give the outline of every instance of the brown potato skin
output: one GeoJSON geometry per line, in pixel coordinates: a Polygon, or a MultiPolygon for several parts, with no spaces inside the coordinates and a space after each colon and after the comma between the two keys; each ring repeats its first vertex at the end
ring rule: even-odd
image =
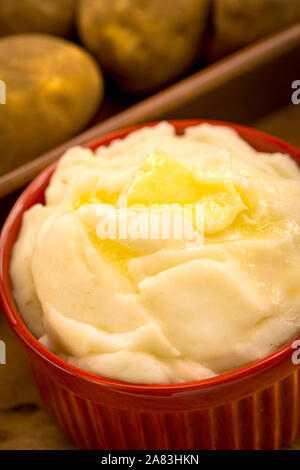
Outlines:
{"type": "Polygon", "coordinates": [[[0,104],[0,175],[37,156],[63,142],[83,129],[88,123],[98,108],[103,95],[103,82],[102,75],[96,62],[88,53],[76,45],[58,37],[36,34],[10,36],[0,39],[0,79],[6,83],[6,104],[0,104]]]}
{"type": "Polygon", "coordinates": [[[79,0],[77,17],[77,21],[80,37],[84,45],[96,56],[106,72],[116,80],[121,88],[128,92],[139,93],[152,91],[171,81],[187,70],[192,65],[199,54],[202,42],[210,5],[210,0],[85,0],[79,0]]]}
{"type": "Polygon", "coordinates": [[[0,36],[4,36],[12,34],[31,33],[40,33],[51,34],[65,37],[69,35],[72,29],[75,17],[76,0],[0,0],[0,36]]]}
{"type": "Polygon", "coordinates": [[[223,49],[234,50],[242,47],[250,43],[300,20],[300,0],[214,0],[214,22],[218,41],[223,47],[223,49]]]}

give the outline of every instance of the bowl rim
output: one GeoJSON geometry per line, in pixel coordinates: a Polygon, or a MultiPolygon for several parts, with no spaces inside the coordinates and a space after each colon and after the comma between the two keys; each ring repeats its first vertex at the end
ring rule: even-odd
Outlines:
{"type": "MultiPolygon", "coordinates": [[[[227,384],[245,378],[271,368],[287,360],[295,349],[293,345],[295,341],[300,341],[300,334],[289,341],[280,348],[263,358],[228,372],[209,378],[180,383],[162,384],[149,384],[131,383],[108,378],[88,372],[69,363],[42,345],[26,326],[19,314],[13,298],[9,274],[9,265],[12,249],[19,231],[23,213],[36,202],[37,196],[43,194],[58,163],[59,159],[44,170],[25,188],[17,199],[9,213],[2,227],[0,238],[0,298],[3,312],[9,324],[21,342],[28,347],[45,361],[60,370],[86,382],[91,382],[114,389],[135,393],[151,394],[172,393],[205,389],[227,384]],[[14,238],[10,244],[11,236],[14,238]]],[[[284,152],[294,155],[292,159],[300,159],[300,150],[283,140],[250,127],[228,122],[203,119],[185,119],[183,120],[172,120],[148,122],[118,130],[100,137],[82,146],[94,150],[102,145],[109,145],[113,140],[125,138],[128,134],[145,127],[152,127],[162,122],[169,122],[177,131],[183,130],[188,127],[205,123],[234,129],[240,134],[264,140],[281,148],[284,152]]]]}

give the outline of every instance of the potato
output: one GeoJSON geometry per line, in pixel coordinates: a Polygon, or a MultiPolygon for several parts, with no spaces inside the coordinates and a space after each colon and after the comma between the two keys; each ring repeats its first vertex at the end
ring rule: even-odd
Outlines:
{"type": "Polygon", "coordinates": [[[0,0],[0,35],[3,36],[13,34],[37,32],[62,36],[67,36],[71,31],[75,14],[76,0],[0,0]]]}
{"type": "Polygon", "coordinates": [[[214,0],[215,11],[214,16],[214,20],[218,41],[222,45],[224,49],[231,50],[237,49],[246,45],[266,35],[300,20],[300,0],[214,0]]]}
{"type": "Polygon", "coordinates": [[[195,60],[199,54],[211,0],[111,0],[79,0],[77,22],[81,39],[84,44],[97,58],[108,74],[112,76],[119,84],[121,88],[134,93],[148,92],[160,87],[183,73],[195,60]]]}
{"type": "Polygon", "coordinates": [[[35,34],[14,35],[0,39],[0,77],[6,84],[6,104],[0,105],[0,146],[1,150],[0,169],[1,174],[37,156],[74,135],[85,127],[99,106],[103,93],[103,80],[97,64],[89,54],[76,45],[65,40],[51,36],[35,34]]]}

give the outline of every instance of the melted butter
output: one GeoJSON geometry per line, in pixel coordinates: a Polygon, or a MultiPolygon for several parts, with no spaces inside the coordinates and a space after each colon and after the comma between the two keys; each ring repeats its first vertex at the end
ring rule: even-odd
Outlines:
{"type": "MultiPolygon", "coordinates": [[[[193,168],[169,157],[169,156],[162,152],[154,152],[147,157],[142,165],[135,175],[132,182],[127,191],[127,200],[128,206],[139,204],[146,206],[169,204],[178,204],[182,206],[191,205],[196,206],[197,204],[202,205],[204,213],[204,231],[208,235],[222,231],[233,222],[239,212],[247,208],[234,187],[222,182],[207,181],[193,168]]],[[[193,208],[191,212],[196,212],[193,208]]]]}
{"type": "MultiPolygon", "coordinates": [[[[108,239],[102,239],[97,236],[96,232],[92,230],[88,230],[89,236],[93,244],[101,255],[105,262],[106,262],[121,270],[125,276],[129,276],[127,265],[128,260],[137,256],[137,253],[133,250],[121,244],[114,240],[108,239]]],[[[110,204],[115,206],[121,193],[110,193],[103,190],[101,191],[91,191],[82,195],[74,204],[74,211],[85,205],[90,204],[110,204]]]]}
{"type": "Polygon", "coordinates": [[[115,206],[117,202],[120,195],[120,192],[116,193],[111,193],[107,191],[103,190],[99,191],[91,191],[84,194],[77,200],[75,202],[73,206],[75,211],[76,210],[85,205],[90,204],[110,204],[114,206],[115,206]]]}
{"type": "Polygon", "coordinates": [[[121,270],[123,274],[129,277],[127,262],[134,257],[138,256],[138,253],[130,248],[121,244],[114,240],[108,239],[100,239],[94,231],[90,230],[88,232],[91,240],[94,245],[100,253],[104,260],[106,262],[121,270]]]}
{"type": "Polygon", "coordinates": [[[189,167],[168,157],[166,154],[156,152],[149,155],[135,175],[132,182],[127,191],[127,200],[128,206],[139,204],[146,206],[168,204],[192,204],[199,199],[199,189],[192,171],[189,167]]]}
{"type": "Polygon", "coordinates": [[[140,168],[136,173],[131,184],[126,192],[128,206],[139,204],[147,206],[155,205],[172,204],[186,205],[187,204],[195,204],[204,199],[209,203],[213,198],[219,204],[224,207],[228,201],[228,190],[224,184],[201,180],[195,169],[176,160],[161,152],[152,152],[145,160],[140,168]]]}
{"type": "MultiPolygon", "coordinates": [[[[180,211],[184,206],[186,216],[192,219],[194,227],[197,231],[196,210],[196,205],[201,204],[204,214],[204,230],[206,243],[217,242],[226,239],[236,240],[238,239],[258,237],[262,238],[272,235],[282,235],[290,231],[290,220],[276,220],[268,214],[255,223],[251,218],[252,212],[259,200],[259,193],[251,192],[251,199],[246,191],[225,180],[219,182],[207,180],[194,168],[178,161],[161,152],[156,151],[148,156],[134,175],[131,183],[121,195],[127,197],[127,206],[138,212],[140,206],[146,208],[151,206],[160,207],[159,211],[164,211],[163,206],[171,206],[176,204],[180,211]]],[[[121,269],[124,274],[128,275],[127,261],[139,255],[138,253],[115,240],[108,239],[104,240],[98,238],[96,233],[89,233],[94,244],[101,253],[105,261],[121,269]]],[[[116,207],[121,193],[111,193],[103,191],[93,191],[83,194],[74,204],[75,210],[86,204],[109,204],[116,207]]]]}

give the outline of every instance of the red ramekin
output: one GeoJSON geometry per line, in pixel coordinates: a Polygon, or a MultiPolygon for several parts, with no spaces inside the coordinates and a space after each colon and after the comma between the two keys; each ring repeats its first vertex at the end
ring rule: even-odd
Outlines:
{"type": "MultiPolygon", "coordinates": [[[[0,241],[0,291],[3,311],[24,350],[37,386],[44,402],[51,415],[80,448],[117,450],[134,449],[157,449],[161,450],[190,449],[277,449],[290,443],[300,431],[299,395],[299,366],[292,363],[293,344],[300,336],[264,359],[228,373],[209,379],[185,383],[166,385],[140,385],[121,382],[97,376],[72,366],[42,346],[26,327],[17,311],[12,295],[9,274],[9,266],[12,247],[18,235],[23,213],[34,204],[44,200],[44,192],[56,167],[56,162],[39,175],[25,190],[14,205],[2,229],[0,241]]],[[[300,164],[300,150],[278,139],[257,131],[238,125],[212,121],[194,120],[170,121],[180,134],[186,127],[206,122],[233,128],[258,151],[287,153],[300,164]]],[[[150,123],[119,131],[104,137],[86,146],[94,150],[101,145],[106,145],[115,139],[123,138],[139,128],[157,124],[150,123]]]]}

